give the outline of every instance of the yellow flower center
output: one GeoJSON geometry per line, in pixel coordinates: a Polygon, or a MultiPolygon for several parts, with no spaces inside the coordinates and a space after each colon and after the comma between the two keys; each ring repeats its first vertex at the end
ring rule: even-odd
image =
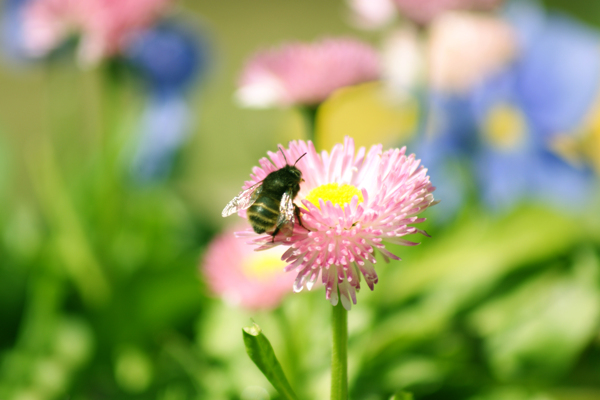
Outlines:
{"type": "Polygon", "coordinates": [[[345,204],[349,204],[354,196],[357,196],[359,203],[364,201],[361,191],[353,185],[344,184],[340,185],[337,183],[330,183],[328,184],[322,185],[311,190],[306,199],[312,203],[317,207],[320,208],[319,199],[321,199],[325,202],[330,201],[334,205],[339,204],[343,208],[345,204]]]}
{"type": "Polygon", "coordinates": [[[262,281],[266,281],[270,279],[275,275],[279,273],[283,273],[283,270],[286,264],[282,261],[280,252],[274,252],[267,250],[250,255],[243,260],[242,269],[246,275],[250,278],[262,281]]]}
{"type": "Polygon", "coordinates": [[[513,106],[506,104],[495,106],[486,117],[484,125],[484,133],[491,144],[502,149],[510,149],[516,147],[524,138],[526,134],[526,123],[521,112],[513,106]]]}

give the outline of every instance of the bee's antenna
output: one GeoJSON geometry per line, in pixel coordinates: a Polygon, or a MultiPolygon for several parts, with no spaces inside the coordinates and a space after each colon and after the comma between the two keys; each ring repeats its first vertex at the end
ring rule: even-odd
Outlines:
{"type": "Polygon", "coordinates": [[[299,157],[296,161],[294,165],[295,166],[299,160],[307,154],[308,153],[305,153],[299,157]]]}
{"type": "Polygon", "coordinates": [[[286,165],[288,165],[288,162],[284,152],[282,148],[280,146],[279,149],[284,157],[285,161],[286,161],[286,165]]]}

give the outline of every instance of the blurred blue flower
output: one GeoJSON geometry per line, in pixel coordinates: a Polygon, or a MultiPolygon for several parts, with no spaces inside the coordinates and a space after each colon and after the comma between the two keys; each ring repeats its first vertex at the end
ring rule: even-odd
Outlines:
{"type": "Polygon", "coordinates": [[[171,21],[166,21],[141,33],[133,40],[126,50],[125,58],[136,68],[141,72],[152,92],[162,95],[170,95],[176,92],[182,92],[189,88],[206,70],[208,66],[209,56],[208,46],[204,37],[184,24],[171,21]]]}
{"type": "Polygon", "coordinates": [[[528,146],[509,152],[501,152],[491,147],[484,148],[474,159],[474,168],[476,172],[476,177],[483,201],[494,209],[506,209],[525,199],[570,210],[587,205],[593,192],[593,175],[590,169],[571,165],[551,151],[536,146],[528,146]]]}
{"type": "Polygon", "coordinates": [[[32,0],[4,0],[1,11],[2,15],[2,47],[4,55],[14,60],[22,60],[27,58],[23,46],[23,12],[25,5],[32,0]]]}
{"type": "Polygon", "coordinates": [[[452,94],[432,93],[427,100],[427,111],[425,127],[426,132],[409,145],[409,151],[418,155],[423,164],[427,166],[429,175],[436,186],[436,198],[443,199],[431,212],[436,214],[434,219],[440,221],[446,221],[454,216],[466,201],[473,185],[467,172],[470,168],[469,161],[477,151],[477,129],[468,98],[452,94]]]}
{"type": "Polygon", "coordinates": [[[132,166],[132,175],[137,182],[150,182],[167,176],[171,171],[174,158],[189,134],[191,122],[191,115],[189,107],[185,99],[180,96],[162,96],[158,97],[151,97],[148,101],[142,117],[138,136],[136,140],[132,166]]]}
{"type": "Polygon", "coordinates": [[[523,14],[515,19],[515,8],[508,15],[509,21],[514,18],[516,30],[523,39],[521,56],[512,66],[495,77],[486,81],[472,93],[473,111],[480,127],[482,144],[481,150],[475,159],[475,170],[484,201],[495,208],[507,207],[525,198],[561,206],[584,205],[591,195],[593,180],[591,169],[572,165],[551,151],[553,138],[575,131],[589,112],[599,91],[600,81],[600,37],[598,33],[565,16],[545,16],[541,10],[531,3],[522,3],[523,14]]]}
{"type": "Polygon", "coordinates": [[[536,39],[523,55],[516,67],[516,89],[529,119],[534,128],[534,133],[544,137],[571,131],[579,125],[591,106],[597,95],[600,81],[600,36],[597,32],[563,16],[549,16],[544,27],[539,33],[536,39]]]}
{"type": "Polygon", "coordinates": [[[521,201],[527,200],[571,208],[587,204],[594,188],[594,177],[590,168],[572,165],[552,151],[554,138],[573,132],[579,127],[590,110],[599,92],[600,80],[600,38],[598,33],[565,16],[546,16],[535,3],[523,2],[509,5],[506,15],[517,31],[521,52],[520,57],[503,71],[487,79],[463,97],[435,94],[432,110],[434,135],[420,137],[414,145],[421,157],[428,167],[432,178],[438,185],[439,199],[450,195],[450,204],[442,208],[449,213],[456,213],[467,196],[458,196],[455,191],[467,191],[474,186],[469,181],[475,182],[477,190],[485,204],[495,209],[506,209],[521,201]],[[465,171],[471,171],[471,177],[457,174],[456,165],[463,165],[465,171]]]}
{"type": "MultiPolygon", "coordinates": [[[[551,141],[549,136],[541,134],[541,130],[532,117],[532,112],[513,84],[515,76],[508,75],[488,86],[482,91],[473,94],[473,112],[479,124],[479,150],[473,160],[476,179],[484,202],[495,209],[506,209],[525,199],[556,205],[583,205],[589,197],[592,189],[593,175],[588,167],[570,165],[567,161],[551,151],[551,141]]],[[[545,109],[540,106],[537,111],[545,109]]]]}
{"type": "Polygon", "coordinates": [[[134,39],[126,50],[125,59],[139,71],[148,89],[148,101],[142,119],[133,162],[133,176],[139,182],[150,182],[167,176],[171,170],[174,158],[187,138],[191,127],[191,115],[186,96],[195,83],[203,76],[208,67],[209,53],[206,38],[200,36],[197,32],[186,25],[175,21],[166,21],[143,32],[134,39]]]}
{"type": "Polygon", "coordinates": [[[539,36],[540,32],[544,29],[546,21],[546,15],[540,4],[535,0],[514,0],[506,2],[502,11],[503,17],[515,28],[515,32],[519,46],[524,52],[536,41],[539,36]]]}

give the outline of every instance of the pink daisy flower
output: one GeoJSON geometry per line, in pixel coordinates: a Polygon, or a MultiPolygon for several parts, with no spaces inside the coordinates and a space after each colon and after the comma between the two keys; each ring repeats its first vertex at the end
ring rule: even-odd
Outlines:
{"type": "Polygon", "coordinates": [[[57,47],[70,35],[77,29],[81,13],[80,8],[81,3],[77,0],[34,0],[27,4],[23,12],[23,43],[25,51],[32,57],[39,57],[44,56],[57,47]]]}
{"type": "Polygon", "coordinates": [[[269,249],[279,245],[289,247],[281,257],[287,264],[286,271],[296,271],[297,275],[294,283],[294,291],[300,292],[305,286],[309,291],[320,276],[326,290],[326,297],[334,306],[339,302],[338,291],[344,308],[350,309],[352,303],[356,304],[356,293],[363,278],[372,291],[378,279],[375,269],[377,251],[387,261],[399,258],[387,250],[384,243],[391,243],[411,246],[418,244],[404,239],[405,235],[416,233],[428,234],[410,225],[426,220],[416,216],[435,203],[432,193],[435,188],[431,185],[427,171],[413,155],[405,155],[406,148],[383,151],[381,145],[372,146],[368,151],[362,146],[356,153],[353,139],[347,137],[344,144],[335,145],[331,153],[324,152],[317,153],[311,142],[293,141],[285,151],[285,159],[281,152],[268,153],[270,159],[264,158],[260,160],[260,167],[255,167],[250,181],[246,182],[244,188],[248,188],[260,182],[270,173],[285,166],[286,160],[296,160],[305,153],[296,166],[302,172],[303,182],[294,203],[300,207],[302,227],[296,219],[291,236],[280,234],[274,238],[268,234],[258,235],[251,231],[240,232],[236,235],[252,239],[248,243],[258,245],[257,250],[269,249]]]}
{"type": "Polygon", "coordinates": [[[34,0],[26,6],[24,13],[24,44],[26,49],[33,56],[43,56],[56,48],[71,35],[76,35],[80,37],[78,55],[81,62],[85,64],[93,64],[104,58],[118,54],[132,37],[136,33],[153,23],[159,15],[165,11],[166,7],[172,0],[34,0]]]}
{"type": "Polygon", "coordinates": [[[251,310],[272,309],[279,305],[285,295],[292,292],[293,276],[284,271],[285,264],[281,259],[281,253],[275,249],[268,250],[264,252],[256,252],[242,240],[234,236],[231,231],[215,238],[209,245],[201,263],[201,270],[212,293],[220,297],[227,303],[251,310]]]}
{"type": "Polygon", "coordinates": [[[277,49],[262,51],[253,56],[243,69],[236,96],[243,105],[251,107],[261,107],[303,105],[316,105],[324,101],[337,89],[379,79],[379,65],[377,52],[367,44],[351,39],[327,39],[313,44],[295,43],[288,44],[277,49]]]}

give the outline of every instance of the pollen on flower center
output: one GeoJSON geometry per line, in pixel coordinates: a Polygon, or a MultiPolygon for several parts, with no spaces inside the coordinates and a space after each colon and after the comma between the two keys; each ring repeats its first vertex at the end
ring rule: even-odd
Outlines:
{"type": "Polygon", "coordinates": [[[354,196],[357,195],[359,203],[364,201],[361,191],[353,185],[345,184],[340,185],[337,183],[331,183],[319,186],[311,190],[305,198],[316,206],[320,208],[319,203],[319,199],[321,199],[325,202],[330,201],[334,205],[338,204],[343,208],[344,204],[349,204],[354,196]]]}

